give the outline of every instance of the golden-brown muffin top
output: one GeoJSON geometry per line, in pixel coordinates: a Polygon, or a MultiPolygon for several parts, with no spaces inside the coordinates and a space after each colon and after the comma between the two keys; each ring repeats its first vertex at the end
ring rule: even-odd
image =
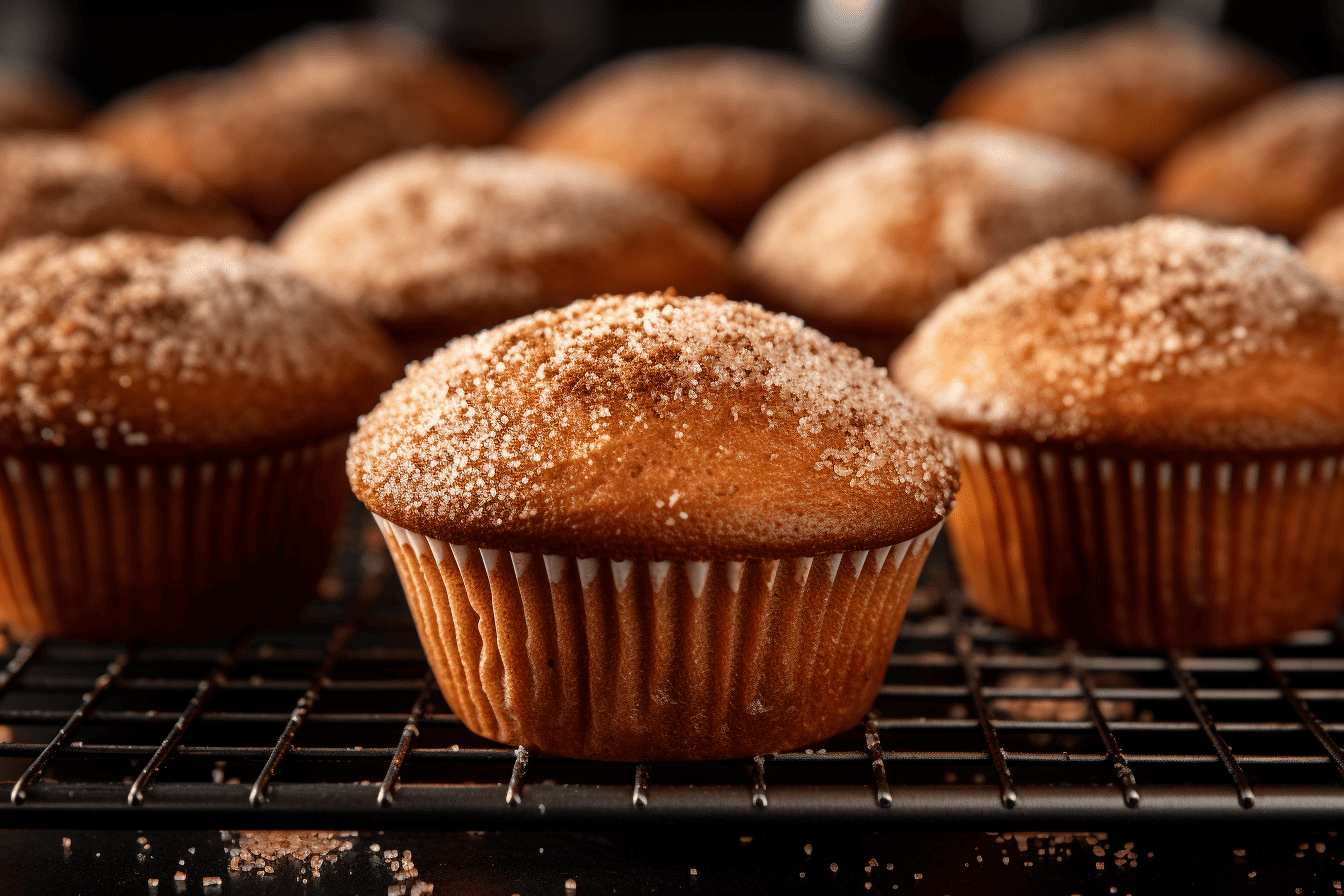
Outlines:
{"type": "Polygon", "coordinates": [[[873,327],[896,332],[909,330],[947,295],[1013,253],[1046,238],[1140,217],[1148,206],[1143,188],[1130,169],[1107,158],[1047,137],[968,122],[939,124],[925,131],[897,131],[832,157],[796,179],[761,210],[736,255],[740,273],[752,292],[768,304],[819,323],[873,327]]]}
{"type": "Polygon", "coordinates": [[[52,77],[39,68],[33,68],[0,64],[0,132],[23,130],[65,130],[76,126],[86,113],[84,103],[52,77]]]}
{"type": "Polygon", "coordinates": [[[413,531],[455,543],[577,556],[661,560],[777,558],[886,547],[925,531],[945,517],[959,482],[949,440],[924,410],[858,352],[828,340],[796,319],[716,296],[692,298],[656,293],[603,297],[536,314],[451,343],[407,374],[362,421],[348,454],[347,470],[356,495],[375,513],[413,531]]]}
{"type": "Polygon", "coordinates": [[[276,246],[297,268],[328,286],[332,293],[376,316],[399,332],[422,326],[457,336],[542,308],[609,291],[653,290],[670,286],[696,293],[728,288],[728,239],[677,195],[628,181],[581,163],[533,156],[505,148],[469,151],[422,148],[374,162],[315,197],[277,235],[276,246]]]}
{"type": "Polygon", "coordinates": [[[428,43],[405,33],[348,27],[324,29],[281,41],[223,72],[177,76],[129,95],[95,118],[90,131],[142,163],[170,171],[187,171],[254,214],[265,229],[273,229],[306,197],[368,161],[396,150],[427,143],[481,145],[500,141],[511,126],[515,115],[511,101],[483,74],[438,52],[428,43]]]}
{"type": "Polygon", "coordinates": [[[399,372],[388,338],[372,324],[332,302],[268,249],[239,239],[219,241],[112,232],[88,239],[48,236],[20,242],[0,254],[0,445],[8,449],[152,456],[246,450],[348,431],[399,372]]]}
{"type": "Polygon", "coordinates": [[[1340,207],[1322,218],[1302,240],[1300,245],[1304,257],[1319,273],[1344,288],[1344,207],[1340,207]]]}
{"type": "Polygon", "coordinates": [[[19,239],[49,233],[85,237],[116,228],[184,236],[238,236],[255,238],[258,233],[246,215],[220,198],[204,194],[199,183],[187,178],[172,178],[136,168],[99,143],[71,135],[31,133],[0,138],[0,247],[19,239]]]}
{"type": "Polygon", "coordinates": [[[1127,19],[1087,30],[1042,39],[992,62],[960,83],[944,104],[939,117],[971,117],[1051,135],[1110,154],[1144,169],[1151,168],[1187,134],[1275,89],[1287,80],[1285,73],[1253,48],[1227,36],[1204,32],[1170,19],[1127,19]]]}
{"type": "Polygon", "coordinates": [[[921,325],[892,360],[895,380],[932,406],[943,423],[989,437],[1193,451],[1300,450],[1344,447],[1344,390],[1339,387],[1344,360],[1344,291],[1319,278],[1288,243],[1253,230],[1212,227],[1187,218],[1151,217],[1130,225],[1099,229],[1048,242],[1019,255],[953,296],[921,325]]]}
{"type": "Polygon", "coordinates": [[[1247,224],[1297,239],[1326,211],[1344,202],[1344,76],[1305,81],[1274,94],[1223,123],[1199,131],[1178,147],[1154,176],[1154,200],[1159,209],[1231,224],[1247,224]]]}
{"type": "Polygon", "coordinates": [[[525,121],[513,142],[526,150],[584,158],[613,167],[632,179],[658,184],[685,195],[693,204],[734,233],[740,233],[763,202],[796,174],[843,147],[909,121],[904,114],[878,97],[821,74],[787,58],[741,49],[684,48],[648,53],[617,60],[578,82],[525,121]]]}

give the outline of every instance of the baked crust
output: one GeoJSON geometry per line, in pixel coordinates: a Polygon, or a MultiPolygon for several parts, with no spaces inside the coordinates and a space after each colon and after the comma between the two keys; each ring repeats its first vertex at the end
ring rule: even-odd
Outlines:
{"type": "Polygon", "coordinates": [[[1134,224],[1096,230],[1049,242],[1017,256],[952,297],[928,318],[892,359],[895,381],[931,405],[943,424],[987,438],[1197,452],[1309,451],[1344,446],[1344,390],[1338,387],[1344,350],[1344,291],[1318,277],[1288,243],[1252,230],[1212,227],[1187,218],[1150,217],[1134,224]]]}
{"type": "Polygon", "coordinates": [[[1137,218],[1147,210],[1146,193],[1130,169],[1111,160],[1051,138],[968,122],[939,124],[926,131],[898,131],[835,155],[797,178],[766,205],[749,230],[735,258],[741,278],[756,299],[825,327],[861,327],[906,333],[950,292],[1012,254],[1049,237],[1137,218]]]}
{"type": "Polygon", "coordinates": [[[482,145],[501,141],[516,117],[509,98],[485,75],[436,51],[429,43],[405,33],[348,27],[319,30],[273,44],[229,70],[176,76],[128,95],[94,118],[89,131],[141,163],[168,171],[190,173],[252,213],[265,230],[273,229],[308,196],[370,160],[396,150],[423,144],[482,145]]]}
{"type": "Polygon", "coordinates": [[[0,253],[0,447],[27,452],[49,450],[65,458],[83,452],[115,456],[155,457],[198,454],[205,451],[246,451],[346,432],[397,375],[395,356],[386,336],[374,325],[330,300],[269,250],[242,240],[186,240],[140,234],[112,233],[84,240],[52,236],[23,241],[0,253]]]}
{"type": "Polygon", "coordinates": [[[1047,134],[1113,155],[1146,170],[1156,165],[1184,136],[1270,92],[1287,81],[1287,74],[1251,46],[1226,36],[1210,34],[1169,19],[1138,18],[1039,40],[992,62],[963,81],[946,100],[938,116],[944,118],[969,117],[1047,134]]]}
{"type": "Polygon", "coordinates": [[[0,131],[37,130],[63,130],[75,127],[86,114],[85,104],[56,79],[39,68],[24,66],[0,65],[0,131]]]}
{"type": "Polygon", "coordinates": [[[653,290],[670,286],[696,294],[730,288],[727,238],[675,194],[626,181],[584,164],[532,156],[507,148],[470,151],[421,148],[379,160],[313,198],[276,237],[276,247],[300,270],[327,286],[333,294],[375,316],[400,335],[427,330],[446,338],[475,331],[542,308],[609,291],[653,290]]]}
{"type": "Polygon", "coordinates": [[[22,238],[52,233],[86,237],[116,228],[181,236],[240,237],[255,238],[258,233],[248,217],[224,200],[205,193],[198,181],[183,177],[172,178],[137,168],[100,143],[69,135],[31,133],[0,138],[0,248],[22,238]]]}
{"type": "Polygon", "coordinates": [[[1302,240],[1300,245],[1304,258],[1322,275],[1344,288],[1344,206],[1323,217],[1302,240]]]}
{"type": "Polygon", "coordinates": [[[760,206],[795,175],[842,148],[909,121],[908,116],[876,96],[833,79],[783,57],[739,49],[685,48],[624,57],[579,81],[528,118],[512,142],[530,151],[578,157],[613,167],[632,179],[654,183],[678,192],[732,233],[741,233],[760,206]]]}
{"type": "Polygon", "coordinates": [[[1302,235],[1323,213],[1344,202],[1344,77],[1331,77],[1300,83],[1272,95],[1221,124],[1199,131],[1178,147],[1154,176],[1154,200],[1158,209],[1230,224],[1247,224],[1294,239],[1302,235]]]}
{"type": "Polygon", "coordinates": [[[355,493],[375,514],[415,532],[455,544],[583,557],[655,560],[729,560],[796,557],[891,546],[926,531],[945,518],[958,483],[949,439],[926,411],[858,353],[802,326],[801,321],[715,296],[691,299],[656,293],[602,297],[539,313],[452,343],[410,371],[363,420],[351,443],[346,467],[355,493]]]}

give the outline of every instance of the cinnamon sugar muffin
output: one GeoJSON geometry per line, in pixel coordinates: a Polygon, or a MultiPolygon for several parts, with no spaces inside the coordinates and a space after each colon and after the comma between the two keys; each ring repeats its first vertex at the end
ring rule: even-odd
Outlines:
{"type": "Polygon", "coordinates": [[[407,33],[348,27],[320,30],[276,43],[223,72],[177,76],[132,93],[95,118],[89,131],[140,163],[169,172],[188,173],[250,212],[267,232],[274,229],[306,197],[368,161],[394,151],[426,143],[483,145],[500,141],[511,126],[515,115],[511,101],[483,74],[438,52],[432,45],[407,33]]]}
{"type": "Polygon", "coordinates": [[[1158,163],[1181,139],[1198,128],[1256,100],[1287,81],[1286,74],[1261,53],[1230,36],[1208,33],[1169,19],[1129,19],[1037,41],[992,62],[963,81],[946,100],[939,114],[943,118],[968,117],[1046,134],[1113,155],[1146,170],[1158,163]]]}
{"type": "Polygon", "coordinates": [[[114,228],[183,236],[239,236],[255,238],[258,232],[245,215],[224,200],[204,194],[199,185],[189,180],[168,178],[137,169],[100,144],[74,136],[33,133],[0,137],[0,248],[18,239],[50,233],[88,237],[114,228]]]}
{"type": "Polygon", "coordinates": [[[865,359],[790,318],[715,296],[691,299],[657,293],[587,299],[454,341],[407,374],[362,421],[348,453],[347,471],[356,494],[377,516],[397,565],[432,666],[456,714],[482,736],[563,756],[638,761],[739,757],[792,748],[831,736],[859,722],[876,694],[912,588],[958,484],[948,440],[923,410],[865,359]]]}
{"type": "Polygon", "coordinates": [[[1154,198],[1157,208],[1230,224],[1248,224],[1295,239],[1307,231],[1324,212],[1344,203],[1344,76],[1307,81],[1274,94],[1223,123],[1195,133],[1171,155],[1154,177],[1154,198]]]}
{"type": "Polygon", "coordinates": [[[1274,639],[1332,618],[1344,600],[1344,395],[1338,384],[1344,353],[1344,292],[1320,279],[1288,244],[1249,229],[1214,228],[1189,219],[1159,217],[1048,242],[1014,258],[953,297],[925,321],[894,359],[895,380],[929,403],[956,439],[965,476],[949,532],[975,605],[992,617],[1039,636],[1095,639],[1132,647],[1223,647],[1274,639]]]}
{"type": "Polygon", "coordinates": [[[835,156],[796,179],[763,209],[738,249],[736,260],[744,284],[767,305],[800,315],[810,323],[885,360],[894,345],[948,294],[1010,255],[1045,238],[1137,218],[1147,209],[1144,191],[1132,172],[1108,159],[1046,137],[970,123],[946,123],[924,131],[898,131],[835,156]]]}
{"type": "Polygon", "coordinates": [[[728,238],[693,212],[681,197],[655,188],[631,183],[581,163],[532,156],[504,148],[470,151],[423,147],[375,162],[315,197],[276,235],[276,248],[297,267],[341,298],[384,322],[414,357],[421,358],[452,336],[472,332],[536,310],[604,292],[650,290],[673,285],[698,293],[729,288],[728,238]]]}
{"type": "Polygon", "coordinates": [[[214,636],[232,628],[283,621],[307,600],[346,496],[341,463],[349,431],[397,372],[390,348],[380,330],[333,303],[264,248],[238,240],[219,241],[114,233],[83,240],[51,236],[20,242],[0,254],[0,584],[0,621],[20,631],[75,637],[214,636]]]}
{"type": "Polygon", "coordinates": [[[1304,258],[1321,274],[1335,283],[1344,286],[1344,206],[1323,217],[1301,241],[1301,248],[1304,258]]]}
{"type": "Polygon", "coordinates": [[[576,157],[610,166],[630,178],[663,186],[686,196],[699,209],[733,233],[741,233],[760,206],[793,176],[842,148],[909,121],[904,114],[876,96],[832,79],[787,58],[743,49],[683,48],[642,54],[615,61],[578,82],[526,120],[513,143],[530,151],[576,157]]]}

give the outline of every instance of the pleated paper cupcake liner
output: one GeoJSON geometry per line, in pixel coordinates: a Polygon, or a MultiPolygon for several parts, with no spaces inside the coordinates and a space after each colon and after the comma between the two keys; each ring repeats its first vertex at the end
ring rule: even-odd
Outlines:
{"type": "Polygon", "coordinates": [[[941,525],[890,548],[784,560],[677,562],[620,561],[501,551],[448,543],[414,533],[378,517],[402,581],[431,666],[454,711],[472,731],[491,739],[569,757],[635,761],[684,760],[743,757],[807,745],[857,725],[874,700],[916,579],[941,525]]]}
{"type": "Polygon", "coordinates": [[[121,639],[160,636],[209,638],[248,626],[288,623],[312,596],[312,586],[324,565],[348,492],[343,466],[347,437],[341,436],[257,454],[192,460],[134,463],[96,463],[37,460],[11,455],[0,458],[0,618],[20,634],[38,632],[60,637],[121,639]]]}
{"type": "Polygon", "coordinates": [[[1239,458],[1112,454],[997,442],[956,434],[963,486],[948,522],[952,548],[974,604],[987,615],[1026,632],[1048,638],[1074,637],[1132,647],[1226,647],[1269,641],[1332,619],[1344,601],[1344,481],[1339,454],[1239,458]]]}

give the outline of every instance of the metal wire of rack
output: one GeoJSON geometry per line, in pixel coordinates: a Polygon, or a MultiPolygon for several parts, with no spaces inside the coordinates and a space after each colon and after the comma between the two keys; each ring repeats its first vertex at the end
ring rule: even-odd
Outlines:
{"type": "Polygon", "coordinates": [[[479,829],[619,827],[657,824],[820,825],[1018,830],[1177,822],[1321,822],[1344,815],[1344,756],[1335,737],[1344,731],[1344,631],[1338,627],[1300,633],[1277,647],[1208,654],[1119,652],[1027,640],[962,609],[947,555],[935,554],[918,589],[876,704],[864,725],[812,748],[731,762],[631,764],[575,761],[535,754],[475,737],[449,709],[430,674],[377,532],[360,516],[348,529],[331,578],[299,629],[250,633],[229,643],[107,646],[32,640],[9,646],[0,663],[0,780],[14,782],[0,812],[5,827],[314,827],[479,829]]]}

